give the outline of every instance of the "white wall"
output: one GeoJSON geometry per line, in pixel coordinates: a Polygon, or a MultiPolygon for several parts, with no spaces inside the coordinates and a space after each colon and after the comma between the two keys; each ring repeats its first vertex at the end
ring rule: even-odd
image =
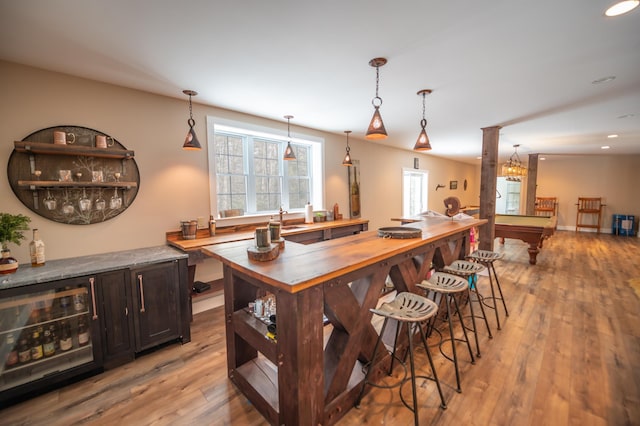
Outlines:
{"type": "MultiPolygon", "coordinates": [[[[0,121],[0,158],[5,166],[13,149],[13,143],[40,129],[58,125],[78,125],[102,131],[114,137],[128,149],[134,150],[140,173],[140,188],[134,203],[122,214],[104,223],[88,225],[67,225],[45,219],[26,208],[13,194],[5,172],[0,176],[0,212],[21,213],[32,218],[32,227],[40,228],[48,260],[165,244],[165,231],[177,229],[180,220],[209,216],[209,194],[205,123],[207,114],[276,128],[286,124],[194,103],[194,116],[198,136],[205,147],[203,151],[185,151],[181,149],[187,130],[188,104],[181,88],[176,87],[176,99],[0,61],[0,121]]],[[[451,195],[458,196],[463,204],[479,204],[479,167],[389,147],[350,137],[352,158],[360,160],[361,176],[362,217],[370,220],[370,229],[393,224],[389,218],[401,216],[401,171],[403,167],[413,167],[413,157],[420,158],[420,168],[430,171],[429,209],[444,212],[443,199],[451,195]],[[449,180],[458,180],[458,190],[449,190],[449,180]],[[437,183],[445,184],[445,188],[434,192],[437,183]],[[466,192],[461,188],[465,178],[469,184],[466,192]]],[[[298,127],[292,122],[292,133],[298,131],[325,138],[325,208],[331,208],[337,201],[343,214],[348,215],[347,169],[341,164],[345,151],[345,134],[336,135],[298,127]]],[[[197,279],[208,281],[220,275],[219,264],[212,260],[198,268],[197,279]]],[[[12,254],[23,264],[29,261],[27,241],[20,246],[11,245],[12,254]]],[[[482,131],[478,129],[478,143],[481,144],[482,131]]],[[[353,123],[365,129],[368,123],[353,123]]]]}

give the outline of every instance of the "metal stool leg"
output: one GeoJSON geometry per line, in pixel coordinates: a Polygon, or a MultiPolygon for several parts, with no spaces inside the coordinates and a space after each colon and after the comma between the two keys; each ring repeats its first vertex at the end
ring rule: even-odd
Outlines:
{"type": "MultiPolygon", "coordinates": [[[[489,338],[493,338],[485,310],[482,296],[480,295],[477,286],[477,275],[474,274],[469,277],[470,289],[473,292],[475,292],[477,302],[479,304],[483,319],[488,332],[489,338]]],[[[469,303],[472,303],[471,298],[469,303]]]]}

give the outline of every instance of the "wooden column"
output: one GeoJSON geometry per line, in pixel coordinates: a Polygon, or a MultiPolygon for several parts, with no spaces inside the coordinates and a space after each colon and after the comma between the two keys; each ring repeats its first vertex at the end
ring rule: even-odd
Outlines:
{"type": "Polygon", "coordinates": [[[537,187],[537,180],[538,160],[539,154],[529,154],[528,159],[528,168],[526,182],[526,215],[535,215],[535,202],[537,195],[536,191],[537,187]]]}
{"type": "Polygon", "coordinates": [[[498,159],[498,154],[499,134],[500,126],[482,128],[483,134],[482,161],[481,170],[480,206],[479,217],[482,219],[487,219],[488,223],[480,228],[479,233],[479,249],[486,250],[493,250],[493,246],[495,237],[495,214],[496,202],[498,159]]]}

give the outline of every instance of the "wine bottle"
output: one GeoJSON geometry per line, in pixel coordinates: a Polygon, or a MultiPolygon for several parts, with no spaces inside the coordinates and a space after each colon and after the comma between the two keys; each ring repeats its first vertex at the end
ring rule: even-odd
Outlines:
{"type": "Polygon", "coordinates": [[[44,357],[49,357],[54,355],[55,353],[55,343],[51,334],[51,332],[49,328],[48,328],[44,330],[43,351],[44,357]]]}
{"type": "Polygon", "coordinates": [[[6,339],[6,350],[5,367],[9,368],[17,364],[19,360],[18,352],[18,348],[15,342],[15,339],[13,333],[8,333],[6,339]]]}
{"type": "Polygon", "coordinates": [[[25,364],[31,361],[31,349],[29,345],[27,337],[22,333],[20,340],[18,350],[18,356],[20,364],[25,364]]]}
{"type": "Polygon", "coordinates": [[[61,334],[59,342],[59,346],[61,351],[67,351],[73,348],[73,342],[69,323],[62,321],[60,326],[61,330],[60,332],[61,334]]]}
{"type": "Polygon", "coordinates": [[[360,200],[359,185],[357,181],[357,167],[353,166],[354,171],[353,175],[354,179],[351,185],[351,212],[353,217],[358,217],[360,214],[360,200]]]}
{"type": "Polygon", "coordinates": [[[33,229],[33,239],[30,243],[30,254],[32,267],[37,267],[45,265],[45,247],[44,243],[40,238],[38,229],[33,229]]]}
{"type": "Polygon", "coordinates": [[[32,334],[31,351],[31,360],[37,360],[41,359],[44,355],[43,347],[40,333],[37,328],[32,334]]]}
{"type": "Polygon", "coordinates": [[[85,320],[83,316],[82,318],[79,319],[78,328],[78,343],[80,347],[82,347],[88,345],[89,341],[89,330],[85,320]]]}

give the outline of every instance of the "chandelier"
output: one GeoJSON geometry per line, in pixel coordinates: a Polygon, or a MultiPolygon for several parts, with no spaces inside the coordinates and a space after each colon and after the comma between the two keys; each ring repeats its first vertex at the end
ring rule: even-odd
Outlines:
{"type": "Polygon", "coordinates": [[[527,172],[527,168],[522,162],[517,152],[517,148],[521,145],[518,144],[514,145],[514,152],[506,163],[502,167],[502,174],[506,179],[508,181],[520,182],[522,178],[526,176],[527,172]]]}

